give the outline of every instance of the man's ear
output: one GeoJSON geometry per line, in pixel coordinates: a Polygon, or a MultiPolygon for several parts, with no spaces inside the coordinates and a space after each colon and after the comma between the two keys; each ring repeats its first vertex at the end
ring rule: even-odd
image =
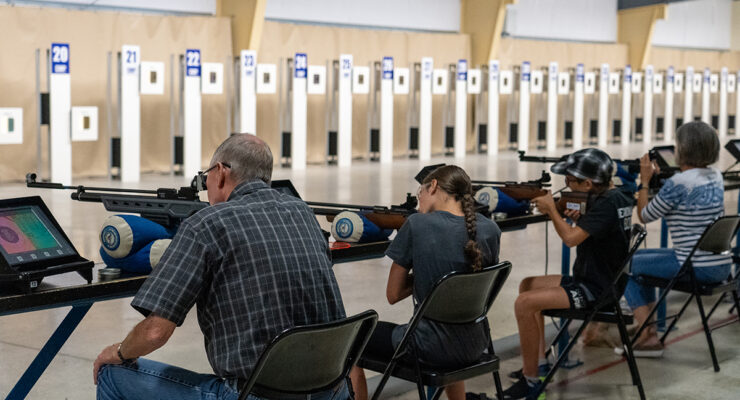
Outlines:
{"type": "Polygon", "coordinates": [[[227,175],[230,171],[222,165],[219,168],[220,172],[218,175],[218,188],[223,188],[226,184],[227,179],[227,175]]]}

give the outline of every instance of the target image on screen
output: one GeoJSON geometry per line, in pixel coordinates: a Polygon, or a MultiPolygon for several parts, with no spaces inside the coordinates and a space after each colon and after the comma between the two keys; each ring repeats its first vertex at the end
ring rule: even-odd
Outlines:
{"type": "Polygon", "coordinates": [[[0,244],[7,254],[11,254],[53,248],[60,246],[39,218],[30,208],[22,208],[0,214],[0,244]]]}
{"type": "Polygon", "coordinates": [[[73,248],[56,229],[37,206],[21,206],[0,209],[0,251],[10,264],[20,264],[76,254],[73,248]]]}

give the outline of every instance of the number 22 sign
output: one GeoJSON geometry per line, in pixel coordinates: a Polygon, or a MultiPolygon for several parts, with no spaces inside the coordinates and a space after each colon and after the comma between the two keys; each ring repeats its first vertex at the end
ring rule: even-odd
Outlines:
{"type": "Polygon", "coordinates": [[[197,77],[201,76],[201,55],[200,50],[196,49],[188,49],[185,56],[186,70],[186,76],[192,76],[197,77]]]}

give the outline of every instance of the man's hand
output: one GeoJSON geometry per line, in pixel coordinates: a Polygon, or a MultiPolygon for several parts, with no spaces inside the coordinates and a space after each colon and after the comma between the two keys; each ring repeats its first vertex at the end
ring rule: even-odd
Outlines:
{"type": "Polygon", "coordinates": [[[553,197],[551,192],[549,191],[545,195],[532,199],[531,203],[535,205],[540,212],[551,216],[555,213],[557,213],[557,211],[553,197]]]}
{"type": "Polygon", "coordinates": [[[564,209],[564,216],[574,222],[577,222],[581,215],[579,210],[564,209]]]}
{"type": "Polygon", "coordinates": [[[94,380],[94,384],[97,385],[97,381],[98,373],[100,369],[103,365],[110,364],[120,364],[122,363],[118,355],[118,343],[105,347],[98,356],[94,363],[93,376],[94,380]]]}
{"type": "Polygon", "coordinates": [[[653,175],[657,172],[659,172],[659,168],[655,164],[649,157],[649,154],[645,153],[640,159],[640,179],[643,186],[648,186],[653,175]]]}

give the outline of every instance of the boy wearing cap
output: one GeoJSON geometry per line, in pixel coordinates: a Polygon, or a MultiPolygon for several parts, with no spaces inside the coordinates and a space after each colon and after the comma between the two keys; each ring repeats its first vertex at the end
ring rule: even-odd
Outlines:
{"type": "Polygon", "coordinates": [[[566,210],[564,216],[576,222],[573,227],[558,213],[551,193],[531,200],[541,212],[549,216],[559,236],[568,247],[577,246],[572,276],[550,275],[525,278],[520,285],[520,294],[515,303],[515,312],[519,330],[523,369],[518,381],[504,392],[504,399],[524,399],[534,393],[540,380],[538,376],[544,376],[548,368],[545,356],[544,323],[541,311],[547,309],[583,309],[592,304],[611,283],[614,276],[620,269],[628,252],[630,236],[632,207],[634,202],[620,190],[614,188],[611,181],[615,165],[609,156],[599,149],[591,148],[578,151],[570,155],[567,160],[556,163],[551,168],[552,173],[565,175],[565,183],[573,191],[589,193],[586,210],[583,215],[574,210],[566,210]]]}

